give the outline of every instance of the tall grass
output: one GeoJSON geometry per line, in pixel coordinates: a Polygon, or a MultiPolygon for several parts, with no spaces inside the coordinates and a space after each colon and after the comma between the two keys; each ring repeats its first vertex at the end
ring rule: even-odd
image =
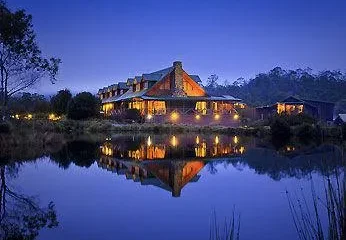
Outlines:
{"type": "Polygon", "coordinates": [[[316,193],[313,181],[311,179],[312,201],[312,206],[309,206],[308,202],[302,191],[302,197],[296,201],[293,200],[290,194],[286,191],[289,206],[292,217],[299,239],[306,240],[316,239],[317,240],[337,240],[346,239],[346,218],[345,220],[346,206],[345,185],[344,172],[341,177],[337,172],[336,174],[335,181],[332,181],[331,177],[326,177],[324,181],[324,196],[318,196],[316,193]],[[323,227],[322,219],[327,219],[328,227],[323,227]],[[343,180],[339,180],[342,176],[343,180]]]}
{"type": "Polygon", "coordinates": [[[236,216],[235,211],[235,209],[233,209],[232,218],[228,220],[229,219],[225,218],[224,222],[220,224],[217,219],[216,212],[215,210],[213,211],[210,223],[210,234],[209,239],[212,240],[239,240],[240,234],[240,215],[236,216]]]}

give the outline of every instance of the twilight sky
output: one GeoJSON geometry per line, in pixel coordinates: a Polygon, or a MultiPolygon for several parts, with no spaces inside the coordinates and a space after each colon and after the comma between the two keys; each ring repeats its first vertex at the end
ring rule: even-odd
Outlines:
{"type": "Polygon", "coordinates": [[[6,0],[10,9],[23,8],[33,15],[33,21],[39,44],[44,54],[60,57],[62,61],[58,84],[52,85],[45,80],[33,90],[46,94],[53,93],[62,88],[68,88],[75,92],[85,90],[95,92],[100,88],[142,73],[155,71],[170,66],[174,60],[182,60],[184,69],[190,74],[199,74],[203,81],[211,74],[218,74],[222,83],[226,78],[230,83],[240,77],[250,78],[261,72],[265,72],[277,66],[290,69],[310,67],[315,71],[330,69],[346,70],[346,0],[259,0],[255,1],[245,0],[206,1],[200,0],[172,0],[168,1],[136,0],[110,1],[102,0],[61,0],[57,1],[37,0],[6,0]]]}

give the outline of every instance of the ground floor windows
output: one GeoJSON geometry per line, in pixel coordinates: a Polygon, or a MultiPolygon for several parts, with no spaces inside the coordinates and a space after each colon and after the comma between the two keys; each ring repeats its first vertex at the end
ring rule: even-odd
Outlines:
{"type": "Polygon", "coordinates": [[[114,108],[114,104],[112,103],[106,103],[108,104],[103,104],[102,109],[102,111],[106,114],[110,114],[112,110],[113,112],[114,108]]]}
{"type": "Polygon", "coordinates": [[[304,106],[301,104],[290,104],[278,103],[277,106],[277,113],[279,114],[284,113],[291,114],[295,114],[302,113],[303,111],[304,106]]]}
{"type": "Polygon", "coordinates": [[[197,102],[196,103],[195,110],[199,113],[203,115],[206,115],[207,113],[207,102],[205,101],[199,101],[197,102]]]}
{"type": "Polygon", "coordinates": [[[157,115],[161,115],[166,114],[166,105],[165,101],[148,101],[148,114],[157,115]]]}
{"type": "Polygon", "coordinates": [[[131,109],[139,109],[137,110],[142,111],[144,108],[144,102],[142,101],[136,101],[132,102],[129,102],[128,108],[131,109]]]}

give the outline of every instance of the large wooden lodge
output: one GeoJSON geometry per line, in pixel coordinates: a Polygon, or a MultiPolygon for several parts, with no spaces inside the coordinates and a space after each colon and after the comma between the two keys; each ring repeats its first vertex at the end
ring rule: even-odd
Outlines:
{"type": "Polygon", "coordinates": [[[208,125],[212,124],[231,125],[235,126],[239,124],[239,114],[237,110],[244,107],[240,99],[230,96],[209,96],[202,85],[198,75],[191,75],[184,71],[182,66],[182,62],[176,61],[172,66],[158,71],[127,79],[127,81],[114,84],[99,90],[98,95],[102,101],[102,109],[105,115],[109,116],[118,114],[126,109],[138,109],[147,122],[166,123],[182,123],[208,125]]]}

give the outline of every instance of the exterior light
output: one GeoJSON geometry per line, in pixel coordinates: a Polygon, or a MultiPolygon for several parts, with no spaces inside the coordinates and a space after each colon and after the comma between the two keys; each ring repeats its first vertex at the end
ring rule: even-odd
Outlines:
{"type": "Polygon", "coordinates": [[[147,146],[151,146],[152,144],[151,136],[149,136],[147,140],[147,146]]]}
{"type": "Polygon", "coordinates": [[[179,114],[176,112],[172,112],[171,116],[171,120],[175,121],[179,118],[179,114]]]}
{"type": "Polygon", "coordinates": [[[150,121],[153,117],[153,115],[149,114],[147,116],[148,121],[149,119],[150,121]]]}
{"type": "Polygon", "coordinates": [[[234,136],[233,140],[236,145],[239,141],[237,136],[234,136]]]}
{"type": "Polygon", "coordinates": [[[215,114],[214,117],[215,120],[219,120],[220,119],[220,115],[219,114],[215,114]]]}
{"type": "Polygon", "coordinates": [[[173,135],[171,140],[171,144],[174,148],[175,147],[178,145],[178,141],[175,135],[173,135]]]}
{"type": "Polygon", "coordinates": [[[219,144],[219,136],[215,136],[215,141],[214,139],[215,144],[219,144]]]}
{"type": "Polygon", "coordinates": [[[245,149],[242,145],[239,150],[240,153],[243,154],[245,150],[245,149]]]}
{"type": "Polygon", "coordinates": [[[52,113],[53,114],[49,114],[48,119],[49,120],[55,121],[60,120],[61,117],[60,116],[56,116],[56,115],[52,113]]]}
{"type": "Polygon", "coordinates": [[[202,117],[198,114],[196,116],[195,114],[195,119],[198,120],[202,117]]]}
{"type": "Polygon", "coordinates": [[[196,136],[196,144],[198,145],[200,142],[199,136],[196,136]]]}
{"type": "Polygon", "coordinates": [[[15,117],[17,119],[19,119],[20,118],[18,114],[16,114],[15,117]]]}
{"type": "Polygon", "coordinates": [[[238,120],[239,119],[239,115],[237,114],[236,113],[233,117],[234,120],[238,120]]]}

